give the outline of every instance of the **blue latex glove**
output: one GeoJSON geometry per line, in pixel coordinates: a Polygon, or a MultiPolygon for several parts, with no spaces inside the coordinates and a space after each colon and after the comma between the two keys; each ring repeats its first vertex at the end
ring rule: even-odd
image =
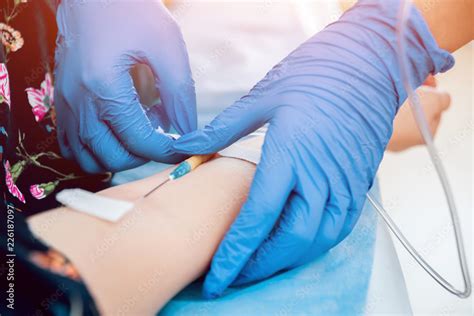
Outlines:
{"type": "Polygon", "coordinates": [[[176,154],[171,149],[172,139],[155,131],[159,123],[163,129],[170,123],[180,133],[189,132],[197,128],[195,89],[191,74],[187,52],[179,27],[160,1],[85,1],[63,0],[57,9],[58,45],[56,53],[55,86],[55,103],[57,114],[58,138],[62,154],[68,158],[75,158],[84,170],[93,173],[105,170],[116,171],[131,168],[152,160],[170,163],[183,159],[184,155],[176,154]],[[129,71],[137,63],[147,64],[153,71],[164,109],[157,108],[146,114],[142,107],[132,81],[129,71]]]}
{"type": "MultiPolygon", "coordinates": [[[[215,254],[204,284],[204,297],[218,297],[231,284],[237,285],[262,279],[282,270],[294,267],[309,261],[336,245],[350,233],[358,219],[364,202],[392,132],[392,122],[398,108],[406,97],[400,78],[396,53],[396,35],[394,27],[397,23],[398,1],[361,1],[337,22],[332,24],[300,46],[266,75],[247,95],[228,108],[202,130],[188,134],[176,141],[174,147],[179,153],[202,154],[216,152],[268,122],[269,126],[248,199],[215,254]]],[[[449,53],[438,48],[420,14],[413,9],[409,22],[408,58],[412,67],[411,79],[416,86],[420,85],[428,74],[446,70],[452,66],[453,60],[449,53]]]]}

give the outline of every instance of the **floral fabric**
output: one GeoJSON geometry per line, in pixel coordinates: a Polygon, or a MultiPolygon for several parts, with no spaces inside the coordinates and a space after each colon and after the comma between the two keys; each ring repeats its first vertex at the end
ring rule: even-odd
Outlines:
{"type": "Polygon", "coordinates": [[[25,216],[58,206],[54,197],[56,193],[65,188],[79,187],[94,191],[108,187],[110,174],[92,175],[85,174],[75,162],[67,160],[61,157],[56,138],[56,118],[54,106],[54,49],[56,28],[54,14],[45,2],[12,1],[6,9],[4,21],[0,20],[0,35],[2,54],[0,60],[0,157],[1,162],[0,179],[4,204],[12,205],[25,216]]]}
{"type": "Polygon", "coordinates": [[[11,102],[10,97],[9,78],[7,69],[5,64],[1,62],[0,67],[0,102],[5,102],[9,107],[11,102]]]}
{"type": "MultiPolygon", "coordinates": [[[[23,195],[15,183],[16,179],[12,173],[12,172],[9,161],[4,162],[5,174],[5,181],[9,192],[20,201],[25,204],[25,199],[23,195]]],[[[17,166],[18,164],[14,165],[17,166]]]]}
{"type": "Polygon", "coordinates": [[[41,85],[40,89],[38,89],[31,87],[25,90],[27,94],[29,103],[32,108],[33,113],[37,122],[40,122],[54,105],[54,88],[52,84],[51,74],[46,72],[45,78],[41,85]]]}
{"type": "MultiPolygon", "coordinates": [[[[81,315],[99,315],[94,303],[84,283],[39,264],[33,258],[42,258],[55,252],[34,236],[27,225],[26,216],[59,206],[54,197],[56,193],[65,188],[79,187],[94,191],[107,187],[110,174],[105,174],[92,176],[84,173],[75,162],[66,160],[61,157],[56,138],[56,121],[54,107],[54,78],[52,70],[54,65],[54,51],[56,27],[53,6],[45,0],[4,0],[1,5],[2,13],[0,17],[0,198],[0,214],[2,225],[0,225],[0,253],[14,255],[15,291],[15,310],[7,309],[8,284],[5,272],[0,283],[0,315],[49,315],[58,311],[64,314],[72,313],[71,302],[80,298],[81,315]]],[[[64,262],[69,262],[57,252],[56,257],[60,256],[64,262]]]]}

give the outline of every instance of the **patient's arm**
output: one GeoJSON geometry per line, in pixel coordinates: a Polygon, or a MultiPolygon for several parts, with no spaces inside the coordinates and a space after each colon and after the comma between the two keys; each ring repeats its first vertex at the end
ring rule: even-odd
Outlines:
{"type": "MultiPolygon", "coordinates": [[[[63,253],[73,262],[92,294],[101,312],[112,315],[129,314],[152,315],[180,290],[205,272],[218,245],[240,208],[245,199],[255,168],[253,164],[233,158],[217,158],[201,166],[187,176],[167,184],[138,204],[136,208],[118,223],[110,223],[63,207],[37,215],[29,219],[29,223],[34,233],[50,245],[63,253]]],[[[99,194],[132,201],[138,198],[167,177],[168,170],[146,179],[108,189],[99,194]]]]}
{"type": "MultiPolygon", "coordinates": [[[[472,26],[472,17],[474,13],[474,1],[470,0],[443,1],[423,0],[413,0],[413,2],[422,15],[436,41],[440,47],[449,51],[453,52],[474,39],[474,29],[472,26]]],[[[340,7],[344,11],[348,9],[355,4],[358,0],[339,0],[340,7]]]]}
{"type": "MultiPolygon", "coordinates": [[[[397,152],[402,151],[414,146],[424,144],[424,141],[413,114],[408,99],[401,108],[395,117],[392,136],[387,146],[387,150],[397,152]]],[[[450,95],[447,93],[434,87],[422,86],[415,90],[419,97],[419,100],[430,130],[433,136],[436,134],[438,128],[443,114],[449,108],[451,101],[450,95]]]]}

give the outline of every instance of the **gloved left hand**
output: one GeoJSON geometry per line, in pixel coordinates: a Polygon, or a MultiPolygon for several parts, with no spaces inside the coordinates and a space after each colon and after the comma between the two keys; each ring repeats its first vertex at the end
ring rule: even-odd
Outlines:
{"type": "MultiPolygon", "coordinates": [[[[397,22],[398,1],[373,0],[360,2],[337,22],[332,24],[300,46],[274,68],[244,97],[228,108],[202,130],[185,135],[174,143],[176,151],[191,154],[203,154],[215,152],[269,122],[262,153],[246,203],[216,252],[204,284],[204,297],[220,296],[227,286],[260,280],[280,271],[308,262],[337,244],[350,233],[357,220],[392,131],[392,122],[399,106],[406,97],[398,69],[395,26],[397,22]]],[[[417,87],[429,74],[447,70],[452,64],[452,57],[437,46],[418,12],[412,11],[408,24],[407,56],[412,72],[410,78],[417,87]]]]}
{"type": "Polygon", "coordinates": [[[184,155],[175,154],[171,149],[172,139],[155,130],[154,122],[164,128],[171,124],[180,134],[194,130],[197,124],[195,91],[186,48],[180,29],[161,1],[122,1],[62,0],[57,10],[58,46],[56,51],[55,88],[55,104],[57,115],[58,139],[62,154],[67,158],[76,159],[85,171],[95,173],[105,170],[117,171],[135,167],[149,160],[171,163],[183,159],[184,155]],[[153,72],[164,109],[156,108],[154,112],[145,113],[141,105],[130,74],[130,69],[137,63],[148,65],[153,72]]]}

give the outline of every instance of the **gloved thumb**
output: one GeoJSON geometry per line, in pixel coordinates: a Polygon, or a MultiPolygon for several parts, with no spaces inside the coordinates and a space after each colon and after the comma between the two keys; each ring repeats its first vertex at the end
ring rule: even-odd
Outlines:
{"type": "Polygon", "coordinates": [[[173,148],[177,153],[192,154],[203,154],[214,153],[228,146],[244,136],[256,130],[267,122],[270,118],[270,110],[262,104],[255,104],[249,97],[245,97],[226,109],[221,113],[208,125],[202,129],[184,135],[173,143],[173,148]]]}

